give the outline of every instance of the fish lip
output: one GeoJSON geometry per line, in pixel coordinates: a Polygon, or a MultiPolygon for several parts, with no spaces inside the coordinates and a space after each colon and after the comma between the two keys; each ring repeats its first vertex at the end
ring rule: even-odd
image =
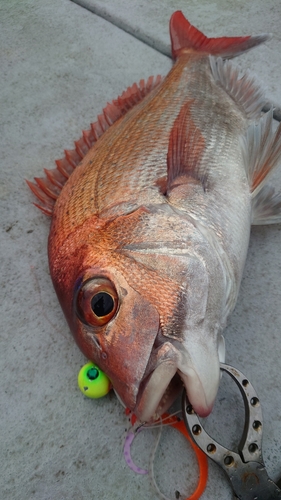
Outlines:
{"type": "MultiPolygon", "coordinates": [[[[155,351],[149,359],[145,373],[139,385],[134,407],[130,407],[130,408],[140,422],[152,422],[159,419],[164,412],[171,406],[184,386],[181,379],[177,372],[177,366],[174,364],[172,359],[165,359],[155,365],[151,363],[151,358],[155,358],[155,351]],[[160,371],[165,372],[166,374],[165,383],[162,387],[162,390],[154,393],[159,395],[154,399],[154,403],[150,411],[147,410],[147,391],[149,391],[151,381],[154,382],[160,371]]],[[[127,406],[123,399],[116,388],[114,388],[115,394],[122,405],[126,408],[127,406]]],[[[150,398],[148,398],[148,402],[150,402],[150,398]]]]}
{"type": "Polygon", "coordinates": [[[169,368],[167,360],[158,365],[147,377],[142,380],[139,390],[135,407],[133,412],[137,417],[140,422],[148,422],[158,420],[161,416],[173,403],[182,389],[182,381],[177,372],[177,369],[170,364],[169,368]],[[169,371],[169,375],[166,379],[162,389],[155,398],[153,402],[149,401],[147,405],[147,392],[149,392],[154,384],[155,379],[159,375],[159,371],[169,371]]]}
{"type": "Polygon", "coordinates": [[[180,378],[177,374],[179,353],[176,349],[174,345],[169,342],[165,342],[153,351],[147,364],[146,370],[140,383],[135,406],[133,411],[140,421],[148,421],[157,420],[173,403],[182,389],[182,382],[180,378]]]}

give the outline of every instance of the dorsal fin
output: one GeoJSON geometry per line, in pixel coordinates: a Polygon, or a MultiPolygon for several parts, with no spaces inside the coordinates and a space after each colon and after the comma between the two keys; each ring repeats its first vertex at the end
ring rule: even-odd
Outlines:
{"type": "Polygon", "coordinates": [[[201,162],[205,146],[205,141],[200,131],[195,125],[192,118],[190,110],[193,101],[188,101],[181,109],[175,121],[170,134],[167,158],[167,194],[176,183],[176,179],[183,176],[190,177],[201,182],[204,189],[205,189],[206,177],[206,173],[202,167],[201,162]]]}
{"type": "Polygon", "coordinates": [[[147,81],[141,80],[138,85],[135,83],[121,94],[118,98],[114,100],[103,109],[103,113],[99,115],[96,122],[92,123],[90,129],[82,132],[82,136],[79,140],[75,142],[75,149],[71,150],[65,150],[65,157],[56,161],[56,169],[44,170],[47,177],[35,178],[35,183],[26,181],[30,189],[41,202],[41,205],[34,203],[34,205],[47,215],[52,215],[54,205],[65,183],[73,171],[92,147],[108,128],[137,104],[156,87],[160,84],[163,78],[159,75],[155,77],[150,76],[147,81]]]}
{"type": "Polygon", "coordinates": [[[172,52],[173,58],[177,58],[181,52],[187,49],[208,54],[224,57],[234,57],[266,41],[270,37],[265,34],[254,36],[230,37],[208,38],[200,31],[195,27],[186,19],[181,11],[177,11],[171,16],[170,23],[170,33],[172,48],[172,52]]]}
{"type": "Polygon", "coordinates": [[[264,91],[258,86],[253,78],[246,71],[242,76],[240,73],[240,69],[234,65],[231,61],[227,61],[217,57],[209,56],[210,65],[214,80],[222,86],[227,93],[242,110],[249,119],[254,119],[260,117],[261,111],[265,104],[264,91]]]}

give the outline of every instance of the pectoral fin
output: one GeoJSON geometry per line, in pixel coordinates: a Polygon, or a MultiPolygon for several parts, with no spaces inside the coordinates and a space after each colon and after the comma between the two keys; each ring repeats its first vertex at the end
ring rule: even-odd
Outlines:
{"type": "Polygon", "coordinates": [[[195,125],[191,115],[191,106],[193,101],[188,101],[181,109],[175,121],[170,134],[167,158],[167,194],[176,185],[184,180],[185,182],[189,179],[191,181],[201,183],[204,190],[207,182],[207,171],[202,164],[202,158],[205,147],[205,141],[198,127],[195,125]]]}

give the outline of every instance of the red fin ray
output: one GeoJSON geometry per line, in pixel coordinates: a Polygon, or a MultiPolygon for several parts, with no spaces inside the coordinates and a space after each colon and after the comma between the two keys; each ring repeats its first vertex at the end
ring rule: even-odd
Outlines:
{"type": "Polygon", "coordinates": [[[104,115],[109,126],[110,126],[122,116],[118,107],[112,103],[108,103],[106,107],[103,111],[104,115]]]}
{"type": "MultiPolygon", "coordinates": [[[[81,156],[78,154],[76,150],[66,150],[64,151],[65,155],[65,158],[73,169],[79,164],[81,160],[81,156]]],[[[69,172],[71,172],[70,170],[69,172]]]]}
{"type": "Polygon", "coordinates": [[[191,112],[191,105],[193,101],[188,101],[181,109],[175,121],[170,135],[167,159],[167,193],[172,188],[175,180],[182,176],[191,177],[201,182],[204,189],[207,175],[202,166],[201,162],[205,147],[205,141],[200,131],[195,125],[192,119],[191,112]]]}
{"type": "Polygon", "coordinates": [[[52,216],[53,212],[53,211],[54,203],[51,208],[48,208],[47,205],[42,206],[36,203],[34,203],[34,206],[41,210],[44,214],[48,216],[52,216]]]}
{"type": "Polygon", "coordinates": [[[103,134],[109,127],[110,126],[106,119],[106,117],[103,112],[103,114],[99,115],[98,118],[98,122],[102,131],[103,134]]]}
{"type": "Polygon", "coordinates": [[[67,180],[73,171],[74,168],[71,165],[67,159],[68,158],[62,158],[64,159],[56,160],[55,159],[56,166],[57,164],[57,169],[63,174],[66,179],[67,180]]]}
{"type": "Polygon", "coordinates": [[[83,137],[83,138],[89,149],[91,148],[96,141],[93,134],[92,130],[90,129],[91,130],[82,131],[83,137]]]}
{"type": "Polygon", "coordinates": [[[34,194],[43,204],[43,206],[36,204],[34,205],[41,209],[45,214],[47,210],[52,212],[54,204],[55,204],[55,200],[50,197],[43,192],[39,187],[38,185],[27,180],[26,181],[26,182],[29,187],[34,194]]]}
{"type": "Polygon", "coordinates": [[[50,182],[51,182],[55,185],[61,189],[65,183],[65,176],[61,174],[61,172],[57,169],[44,169],[44,171],[46,175],[50,182]]]}
{"type": "Polygon", "coordinates": [[[61,191],[61,188],[51,182],[48,178],[49,177],[43,178],[39,178],[35,177],[34,179],[36,182],[38,186],[46,195],[55,200],[56,200],[59,195],[61,191]]]}
{"type": "Polygon", "coordinates": [[[103,130],[99,122],[99,121],[96,122],[91,124],[91,128],[95,141],[96,142],[103,134],[103,130]]]}
{"type": "Polygon", "coordinates": [[[81,137],[79,140],[74,142],[75,145],[75,149],[77,153],[80,157],[79,164],[81,160],[81,158],[82,160],[87,153],[88,153],[89,149],[89,148],[85,141],[84,142],[84,137],[81,137]]]}
{"type": "Polygon", "coordinates": [[[268,39],[268,35],[233,37],[208,38],[200,31],[195,27],[186,19],[181,11],[177,11],[171,16],[170,23],[170,32],[172,47],[172,52],[173,58],[177,58],[183,50],[192,49],[193,51],[202,52],[227,58],[236,56],[264,42],[268,39]]]}

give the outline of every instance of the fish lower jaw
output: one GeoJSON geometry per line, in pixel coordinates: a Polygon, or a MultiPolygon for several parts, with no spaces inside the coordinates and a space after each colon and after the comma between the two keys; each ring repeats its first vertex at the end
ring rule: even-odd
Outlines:
{"type": "Polygon", "coordinates": [[[158,379],[161,374],[158,367],[143,383],[143,388],[140,388],[137,400],[137,403],[133,411],[140,422],[153,422],[159,419],[163,413],[165,413],[174,402],[183,388],[183,384],[181,379],[174,368],[174,366],[170,373],[169,380],[166,379],[169,371],[166,366],[165,369],[166,372],[160,383],[158,379]]]}

